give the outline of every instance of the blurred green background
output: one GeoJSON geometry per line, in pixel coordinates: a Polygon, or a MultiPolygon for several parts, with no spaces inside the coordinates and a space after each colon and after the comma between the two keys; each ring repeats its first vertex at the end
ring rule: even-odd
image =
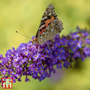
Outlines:
{"type": "MultiPolygon", "coordinates": [[[[57,14],[59,19],[62,20],[64,28],[64,29],[61,34],[62,36],[63,34],[65,35],[69,34],[76,26],[80,26],[80,28],[84,28],[87,27],[87,29],[90,29],[90,0],[0,0],[0,54],[6,55],[5,54],[7,50],[12,48],[13,47],[17,48],[20,44],[21,43],[25,43],[29,42],[30,39],[15,33],[15,30],[17,30],[23,34],[27,35],[27,36],[31,37],[35,35],[37,31],[43,14],[47,6],[52,3],[55,7],[55,11],[57,14]]],[[[83,62],[79,62],[79,65],[70,69],[65,69],[57,70],[55,74],[54,75],[53,73],[51,78],[47,78],[44,80],[40,82],[37,80],[32,79],[32,77],[28,77],[30,78],[30,82],[26,82],[24,81],[25,77],[23,75],[22,80],[22,82],[17,82],[13,84],[13,86],[12,90],[90,90],[90,58],[88,58],[83,62]]],[[[0,85],[0,90],[3,90],[1,86],[0,85]]]]}

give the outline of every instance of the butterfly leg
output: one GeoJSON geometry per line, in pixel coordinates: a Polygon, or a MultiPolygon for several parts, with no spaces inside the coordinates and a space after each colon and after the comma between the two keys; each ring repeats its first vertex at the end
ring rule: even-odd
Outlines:
{"type": "Polygon", "coordinates": [[[39,45],[38,47],[37,56],[39,52],[39,45]]]}

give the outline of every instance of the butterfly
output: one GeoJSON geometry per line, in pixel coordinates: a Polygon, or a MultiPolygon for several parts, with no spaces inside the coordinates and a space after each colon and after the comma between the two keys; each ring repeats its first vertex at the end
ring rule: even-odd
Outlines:
{"type": "Polygon", "coordinates": [[[62,31],[63,27],[63,25],[62,21],[58,19],[54,9],[55,9],[53,5],[51,3],[46,9],[43,16],[42,17],[40,25],[38,30],[34,39],[32,39],[32,41],[34,44],[38,44],[41,45],[45,43],[47,41],[52,39],[58,34],[62,31]]]}

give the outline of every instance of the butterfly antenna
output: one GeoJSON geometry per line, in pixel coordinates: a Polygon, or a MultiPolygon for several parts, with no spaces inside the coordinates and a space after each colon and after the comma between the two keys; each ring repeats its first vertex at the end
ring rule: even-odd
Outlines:
{"type": "Polygon", "coordinates": [[[15,32],[28,38],[33,39],[21,33],[16,30],[15,31],[15,32]]]}

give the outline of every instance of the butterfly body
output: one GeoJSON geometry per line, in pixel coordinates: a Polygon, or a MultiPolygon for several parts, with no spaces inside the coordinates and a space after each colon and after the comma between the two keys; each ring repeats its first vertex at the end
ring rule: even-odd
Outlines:
{"type": "Polygon", "coordinates": [[[55,9],[53,5],[51,4],[47,7],[46,11],[45,11],[43,16],[38,30],[35,38],[33,39],[32,40],[32,41],[34,44],[38,44],[42,45],[43,44],[47,41],[53,39],[56,35],[60,33],[63,28],[63,26],[62,21],[58,19],[54,9],[55,9]]]}

